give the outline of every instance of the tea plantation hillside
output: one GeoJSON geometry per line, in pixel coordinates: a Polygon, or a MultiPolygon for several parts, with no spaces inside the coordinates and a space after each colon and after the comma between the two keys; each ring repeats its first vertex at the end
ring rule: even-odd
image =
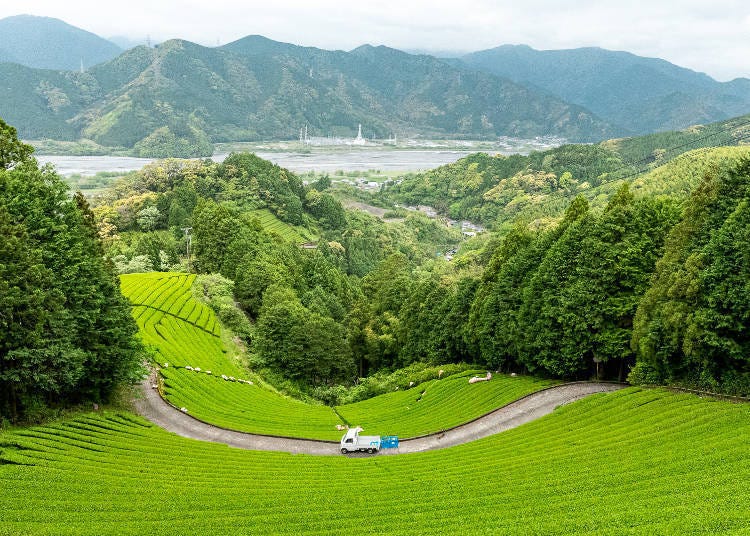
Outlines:
{"type": "Polygon", "coordinates": [[[336,407],[338,414],[349,423],[362,426],[365,430],[380,431],[405,437],[412,437],[453,427],[505,405],[539,389],[552,385],[557,382],[530,377],[512,377],[496,374],[491,381],[469,384],[468,379],[473,375],[484,375],[484,371],[468,371],[421,384],[410,389],[386,394],[355,403],[336,407]]]}
{"type": "Polygon", "coordinates": [[[298,434],[302,437],[316,437],[337,439],[340,434],[334,427],[341,422],[331,408],[301,403],[272,392],[248,379],[248,374],[238,362],[229,357],[222,341],[220,327],[211,309],[193,298],[191,287],[195,275],[167,273],[122,275],[122,292],[133,304],[133,313],[144,341],[157,351],[164,396],[173,405],[186,408],[191,415],[213,424],[242,431],[271,434],[298,434]]]}
{"type": "Polygon", "coordinates": [[[669,391],[631,389],[593,396],[559,409],[551,415],[505,433],[454,448],[413,455],[363,458],[325,457],[244,451],[173,436],[128,413],[91,414],[48,425],[0,434],[0,535],[199,534],[328,534],[337,533],[422,534],[532,533],[537,534],[746,534],[750,523],[750,448],[750,405],[715,401],[669,391]]]}
{"type": "Polygon", "coordinates": [[[162,392],[170,403],[203,421],[237,431],[305,438],[339,440],[341,433],[335,425],[361,425],[371,432],[410,437],[443,430],[461,424],[553,383],[529,377],[496,375],[492,381],[469,384],[468,377],[485,371],[470,371],[437,379],[357,403],[337,407],[338,416],[331,407],[306,403],[282,395],[270,388],[257,376],[248,372],[228,351],[222,339],[220,326],[212,310],[192,296],[192,286],[195,274],[157,273],[121,275],[122,292],[133,303],[133,314],[140,328],[142,339],[156,351],[162,392]]]}
{"type": "Polygon", "coordinates": [[[302,226],[295,226],[281,220],[268,209],[257,209],[251,212],[252,216],[256,217],[263,229],[269,232],[278,234],[282,238],[287,241],[297,244],[301,244],[305,242],[318,240],[318,236],[302,226]]]}

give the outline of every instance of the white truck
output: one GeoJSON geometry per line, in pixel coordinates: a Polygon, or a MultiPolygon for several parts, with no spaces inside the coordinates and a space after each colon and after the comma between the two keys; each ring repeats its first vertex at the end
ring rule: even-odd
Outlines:
{"type": "Polygon", "coordinates": [[[342,438],[340,444],[342,454],[346,454],[350,452],[364,452],[373,453],[379,451],[381,447],[381,438],[378,436],[362,436],[358,433],[363,430],[358,426],[347,431],[342,438]]]}

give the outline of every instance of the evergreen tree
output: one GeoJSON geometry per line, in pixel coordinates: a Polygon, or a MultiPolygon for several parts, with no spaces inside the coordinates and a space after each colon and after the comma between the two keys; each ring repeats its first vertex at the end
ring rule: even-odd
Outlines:
{"type": "MultiPolygon", "coordinates": [[[[110,265],[105,262],[91,212],[82,196],[68,197],[65,185],[58,176],[46,168],[40,169],[34,160],[28,158],[0,171],[0,272],[0,414],[16,419],[38,417],[44,413],[44,407],[86,400],[106,401],[118,383],[136,381],[141,371],[141,347],[134,337],[137,329],[128,304],[119,292],[119,283],[110,265]]],[[[4,154],[20,152],[6,149],[4,154]]]]}
{"type": "Polygon", "coordinates": [[[651,381],[684,382],[701,388],[731,391],[738,394],[750,394],[750,342],[746,329],[750,313],[748,278],[750,272],[748,222],[748,206],[750,202],[750,161],[745,160],[729,169],[716,170],[708,174],[689,200],[682,219],[669,235],[663,258],[658,262],[654,282],[644,296],[637,311],[632,344],[638,355],[639,367],[635,380],[647,377],[651,381]]]}
{"type": "Polygon", "coordinates": [[[20,163],[28,161],[33,151],[33,147],[23,143],[18,139],[16,129],[6,123],[0,117],[0,169],[9,169],[20,163]]]}
{"type": "Polygon", "coordinates": [[[346,339],[345,329],[331,318],[308,310],[299,300],[293,290],[278,286],[272,286],[265,293],[256,328],[254,348],[264,365],[290,378],[300,380],[312,385],[325,384],[351,380],[354,373],[354,364],[346,339]]]}
{"type": "Polygon", "coordinates": [[[523,290],[539,264],[546,242],[539,240],[523,226],[518,226],[502,240],[501,246],[496,249],[484,274],[471,307],[466,338],[472,350],[481,362],[486,363],[493,368],[518,365],[521,338],[518,329],[518,311],[523,302],[523,290]]]}

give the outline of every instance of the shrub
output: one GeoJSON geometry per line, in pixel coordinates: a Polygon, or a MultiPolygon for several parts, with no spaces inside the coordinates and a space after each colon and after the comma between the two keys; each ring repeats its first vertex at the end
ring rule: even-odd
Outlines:
{"type": "Polygon", "coordinates": [[[663,380],[655,368],[648,364],[643,362],[639,362],[632,367],[627,378],[628,382],[633,385],[658,385],[663,383],[663,380]]]}
{"type": "Polygon", "coordinates": [[[193,284],[193,294],[195,298],[209,306],[217,315],[224,326],[243,339],[248,340],[252,338],[253,329],[250,321],[234,300],[234,282],[218,274],[204,274],[197,276],[193,284]]]}

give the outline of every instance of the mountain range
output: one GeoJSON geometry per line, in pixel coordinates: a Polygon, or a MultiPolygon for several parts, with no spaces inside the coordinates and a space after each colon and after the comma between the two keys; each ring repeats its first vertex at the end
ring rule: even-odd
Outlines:
{"type": "Polygon", "coordinates": [[[114,58],[123,52],[119,46],[92,33],[73,26],[55,18],[19,15],[0,19],[0,61],[12,61],[34,68],[64,70],[78,70],[82,67],[87,68],[114,58]]]}
{"type": "Polygon", "coordinates": [[[525,46],[506,46],[443,60],[426,54],[410,54],[383,46],[365,45],[348,52],[302,47],[252,35],[220,47],[205,47],[183,40],[171,40],[154,47],[140,46],[122,52],[117,45],[53,18],[20,16],[0,20],[0,81],[0,117],[15,125],[25,139],[92,140],[103,146],[132,148],[142,156],[210,154],[213,142],[295,138],[304,126],[312,136],[353,136],[361,122],[366,138],[415,136],[439,138],[489,139],[505,135],[523,137],[554,135],[573,141],[596,141],[612,137],[675,129],[750,112],[750,79],[722,83],[702,74],[660,60],[593,48],[541,52],[525,46]]]}
{"type": "Polygon", "coordinates": [[[166,152],[181,144],[189,151],[217,141],[296,138],[301,128],[307,126],[310,135],[354,136],[360,123],[367,138],[397,136],[492,138],[503,135],[526,137],[556,135],[579,141],[594,141],[616,133],[609,125],[583,108],[490,74],[448,65],[434,57],[410,55],[387,47],[364,46],[347,53],[286,45],[253,35],[220,48],[208,48],[184,40],[170,40],[153,48],[137,47],[83,72],[33,69],[10,63],[0,64],[0,116],[17,127],[22,138],[91,139],[102,145],[144,148],[163,145],[166,152]]]}
{"type": "Polygon", "coordinates": [[[609,123],[636,134],[677,129],[693,124],[713,122],[741,115],[750,111],[750,79],[740,78],[722,84],[707,75],[677,66],[661,59],[641,57],[630,53],[594,48],[540,51],[524,45],[505,45],[496,48],[465,55],[459,59],[465,65],[536,88],[569,102],[585,107],[609,123]]]}

